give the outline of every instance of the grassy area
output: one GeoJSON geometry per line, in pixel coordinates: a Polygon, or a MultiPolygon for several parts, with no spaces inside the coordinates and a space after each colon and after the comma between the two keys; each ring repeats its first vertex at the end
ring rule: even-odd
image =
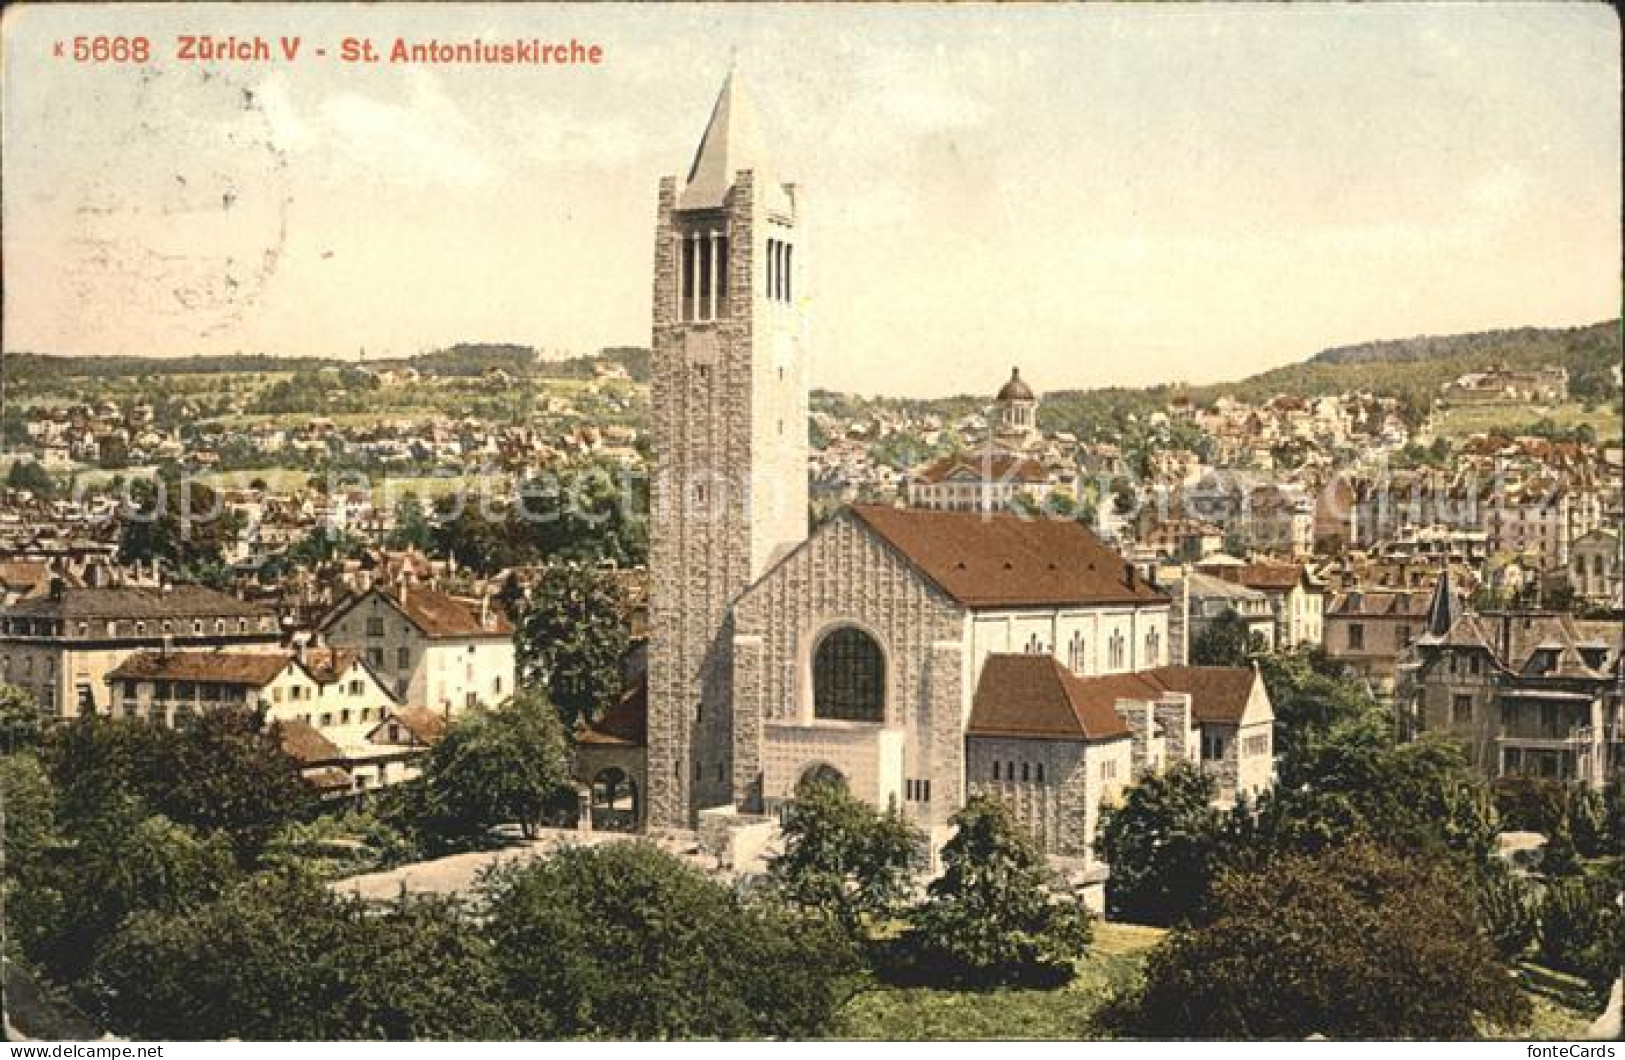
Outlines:
{"type": "Polygon", "coordinates": [[[1621,419],[1618,413],[1606,406],[1599,406],[1588,412],[1580,403],[1549,405],[1529,404],[1489,405],[1470,405],[1448,408],[1440,413],[1436,422],[1436,435],[1458,438],[1478,433],[1514,433],[1544,419],[1549,419],[1564,429],[1571,429],[1583,423],[1590,425],[1599,438],[1617,438],[1621,431],[1621,419]]]}
{"type": "Polygon", "coordinates": [[[1525,961],[1519,967],[1525,990],[1533,1003],[1534,1013],[1525,1037],[1537,1039],[1563,1039],[1574,1040],[1583,1038],[1589,1026],[1601,1013],[1602,1007],[1584,982],[1576,977],[1525,961]]]}
{"type": "Polygon", "coordinates": [[[1054,990],[1008,988],[985,991],[960,991],[921,987],[896,987],[880,984],[854,998],[846,1008],[842,1038],[888,1040],[1069,1040],[1099,1036],[1091,1021],[1096,1011],[1109,996],[1130,986],[1138,977],[1147,952],[1165,933],[1159,929],[1133,925],[1096,922],[1095,941],[1072,983],[1054,990]]]}
{"type": "MultiPolygon", "coordinates": [[[[1056,990],[1003,988],[983,992],[877,984],[851,1000],[844,1014],[841,1038],[877,1040],[1076,1040],[1101,1036],[1093,1018],[1105,1001],[1135,985],[1149,950],[1166,934],[1162,929],[1096,921],[1094,942],[1072,982],[1056,990]]],[[[1519,972],[1533,1005],[1532,1023],[1517,1036],[1527,1040],[1573,1040],[1581,1038],[1602,1009],[1581,980],[1531,963],[1523,963],[1519,972]]]]}

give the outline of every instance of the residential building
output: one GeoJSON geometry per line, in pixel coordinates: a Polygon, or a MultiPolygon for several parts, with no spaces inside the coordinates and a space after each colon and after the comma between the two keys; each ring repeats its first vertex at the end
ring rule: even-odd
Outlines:
{"type": "Polygon", "coordinates": [[[517,685],[514,627],[489,595],[470,601],[405,581],[389,588],[375,586],[340,603],[321,625],[320,633],[331,646],[357,652],[402,705],[428,708],[449,717],[476,706],[495,707],[512,696],[517,685]]]}
{"type": "Polygon", "coordinates": [[[107,712],[111,702],[106,677],[134,653],[151,650],[262,652],[278,650],[282,639],[272,611],[192,583],[157,586],[110,585],[102,586],[71,585],[58,575],[44,594],[21,598],[0,609],[0,680],[34,693],[42,715],[68,717],[107,712]]]}

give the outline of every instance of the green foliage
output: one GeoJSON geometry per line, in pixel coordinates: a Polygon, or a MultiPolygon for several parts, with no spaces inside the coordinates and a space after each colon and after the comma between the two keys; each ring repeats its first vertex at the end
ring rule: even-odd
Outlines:
{"type": "Polygon", "coordinates": [[[1618,974],[1625,955],[1625,919],[1619,907],[1620,883],[1602,878],[1574,877],[1550,883],[1540,904],[1538,937],[1540,960],[1550,967],[1580,976],[1601,993],[1618,974]]]}
{"type": "Polygon", "coordinates": [[[1117,919],[1160,926],[1192,921],[1202,915],[1211,881],[1225,850],[1225,818],[1211,806],[1216,791],[1213,779],[1193,764],[1181,762],[1161,772],[1146,774],[1126,790],[1122,805],[1102,807],[1096,851],[1111,867],[1106,893],[1108,913],[1117,919]]]}
{"type": "Polygon", "coordinates": [[[629,603],[621,582],[611,573],[575,564],[549,565],[535,586],[518,620],[517,645],[521,682],[543,687],[567,726],[596,719],[621,696],[623,688],[623,664],[630,645],[629,603]]]}
{"type": "Polygon", "coordinates": [[[30,459],[21,459],[12,463],[8,469],[5,479],[6,489],[29,492],[39,499],[49,500],[55,497],[57,492],[57,485],[55,480],[42,464],[30,459]]]}
{"type": "Polygon", "coordinates": [[[296,868],[325,880],[383,870],[410,860],[416,852],[409,837],[370,808],[352,808],[336,813],[323,815],[310,821],[293,821],[280,828],[266,846],[262,860],[268,868],[296,868]]]}
{"type": "Polygon", "coordinates": [[[4,842],[0,849],[0,907],[15,912],[17,892],[27,890],[24,882],[36,880],[36,870],[43,866],[52,847],[59,842],[55,806],[56,793],[49,777],[35,756],[27,753],[12,753],[0,757],[0,810],[4,817],[4,842]]]}
{"type": "Polygon", "coordinates": [[[1463,881],[1441,864],[1356,843],[1311,856],[1284,857],[1255,872],[1225,874],[1216,884],[1213,920],[1201,926],[1176,930],[1149,958],[1144,989],[1116,1017],[1128,1030],[1158,1037],[1211,1037],[1231,1039],[1301,1039],[1316,1034],[1339,1038],[1474,1038],[1483,1022],[1511,1031],[1528,1021],[1530,1007],[1474,923],[1472,906],[1457,899],[1463,881]]]}
{"type": "Polygon", "coordinates": [[[1294,788],[1283,780],[1259,799],[1260,828],[1274,850],[1312,852],[1357,839],[1367,839],[1401,851],[1451,851],[1479,864],[1489,856],[1497,826],[1493,804],[1481,775],[1471,767],[1459,743],[1430,736],[1411,743],[1397,744],[1388,733],[1351,726],[1310,747],[1297,766],[1301,782],[1294,788]]]}
{"type": "Polygon", "coordinates": [[[230,837],[241,863],[251,863],[277,828],[312,811],[316,796],[299,774],[299,763],[283,750],[275,730],[262,729],[252,713],[218,709],[174,730],[134,719],[113,719],[89,715],[50,729],[41,746],[41,756],[61,792],[64,817],[80,820],[96,819],[104,805],[121,796],[131,796],[178,823],[205,832],[222,831],[230,837]]]}
{"type": "Polygon", "coordinates": [[[539,691],[528,690],[496,709],[471,711],[456,719],[429,752],[417,790],[422,800],[414,812],[420,827],[449,841],[478,841],[497,825],[517,823],[528,838],[560,800],[569,796],[569,748],[558,714],[539,691]]]}
{"type": "Polygon", "coordinates": [[[1566,809],[1548,835],[1542,854],[1540,866],[1543,874],[1549,877],[1577,876],[1582,870],[1573,837],[1569,814],[1566,809]]]}
{"type": "Polygon", "coordinates": [[[1209,623],[1191,643],[1191,661],[1193,665],[1236,667],[1248,667],[1250,659],[1248,625],[1233,609],[1228,609],[1209,623]]]}
{"type": "Polygon", "coordinates": [[[824,1033],[847,996],[856,966],[853,950],[840,932],[822,921],[797,919],[773,908],[748,902],[646,842],[623,842],[588,848],[565,848],[547,860],[498,870],[481,887],[503,997],[520,1037],[545,1039],[591,1037],[650,1039],[771,1037],[800,1038],[824,1033]]]}
{"type": "Polygon", "coordinates": [[[897,812],[877,812],[837,783],[812,780],[800,786],[782,822],[783,850],[768,866],[776,890],[790,903],[832,919],[855,936],[865,917],[887,917],[909,892],[911,868],[925,838],[897,812]]]}
{"type": "Polygon", "coordinates": [[[929,885],[927,901],[914,912],[906,946],[919,971],[980,986],[1017,982],[1058,984],[1071,978],[1091,939],[1091,917],[1079,899],[1054,892],[1054,880],[1036,843],[1019,827],[1002,800],[976,796],[950,820],[958,830],[942,851],[944,873],[929,885]]]}
{"type": "Polygon", "coordinates": [[[1537,922],[1534,890],[1524,878],[1512,872],[1497,858],[1488,863],[1480,872],[1476,891],[1482,925],[1497,953],[1504,962],[1513,963],[1527,951],[1535,937],[1537,922]]]}
{"type": "Polygon", "coordinates": [[[471,505],[456,497],[444,497],[437,506],[432,528],[436,552],[455,557],[460,565],[488,574],[507,568],[547,562],[612,563],[620,568],[645,564],[648,556],[648,481],[610,463],[586,462],[522,482],[511,498],[490,498],[471,505]]]}
{"type": "Polygon", "coordinates": [[[414,900],[381,912],[335,895],[313,879],[296,874],[272,874],[249,880],[217,901],[178,915],[141,914],[130,919],[98,959],[87,992],[96,1013],[116,1032],[156,1039],[339,1040],[487,1039],[512,1037],[512,1029],[500,1007],[488,948],[476,927],[444,901],[414,900]]]}
{"type": "Polygon", "coordinates": [[[198,482],[161,478],[152,481],[139,480],[130,485],[120,522],[119,559],[125,563],[161,561],[183,578],[199,578],[224,564],[225,553],[235,542],[244,525],[243,517],[225,505],[219,493],[198,482]]]}
{"type": "Polygon", "coordinates": [[[42,734],[43,726],[38,704],[32,693],[16,686],[0,683],[0,754],[32,749],[37,745],[42,734]]]}
{"type": "Polygon", "coordinates": [[[146,910],[177,914],[217,897],[236,875],[230,842],[220,833],[204,838],[165,817],[149,813],[136,799],[125,797],[110,802],[97,817],[80,824],[69,842],[58,845],[22,883],[31,892],[24,918],[17,923],[26,953],[60,981],[71,982],[85,972],[108,935],[130,914],[146,910]]]}

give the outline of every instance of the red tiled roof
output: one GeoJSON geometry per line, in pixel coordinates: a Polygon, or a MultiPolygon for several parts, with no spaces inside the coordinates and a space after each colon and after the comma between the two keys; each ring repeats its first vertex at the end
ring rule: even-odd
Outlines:
{"type": "Polygon", "coordinates": [[[305,765],[328,763],[342,760],[344,755],[340,748],[325,737],[311,725],[301,720],[284,720],[277,723],[281,745],[285,751],[305,765]]]}
{"type": "Polygon", "coordinates": [[[1145,698],[1156,693],[1137,674],[1085,679],[1076,677],[1052,656],[1035,654],[993,654],[985,660],[973,703],[968,735],[1044,739],[1103,740],[1129,735],[1127,725],[1114,709],[1117,698],[1145,698]]]}
{"type": "Polygon", "coordinates": [[[355,664],[359,657],[358,651],[334,648],[307,648],[299,658],[299,662],[311,677],[320,684],[326,685],[338,680],[355,664]]]}
{"type": "Polygon", "coordinates": [[[482,609],[479,602],[461,599],[440,591],[418,586],[408,586],[403,589],[376,588],[351,597],[339,605],[323,623],[324,629],[373,592],[388,602],[429,638],[452,638],[513,635],[514,627],[498,604],[492,601],[482,620],[482,609]]]}
{"type": "Polygon", "coordinates": [[[381,726],[392,721],[396,722],[412,736],[415,741],[430,747],[443,737],[448,724],[447,719],[441,714],[423,706],[414,706],[395,709],[381,726]]]}
{"type": "Polygon", "coordinates": [[[576,735],[576,743],[581,744],[643,747],[647,745],[647,686],[645,677],[626,692],[597,722],[582,728],[576,735]]]}
{"type": "Polygon", "coordinates": [[[1078,677],[1052,656],[1032,654],[993,654],[986,659],[974,699],[968,735],[1045,739],[1097,740],[1128,734],[1127,725],[1114,708],[1119,700],[1153,701],[1171,692],[1189,694],[1194,721],[1233,724],[1241,721],[1258,675],[1249,668],[1168,666],[1142,672],[1078,677]]]}
{"type": "Polygon", "coordinates": [[[1041,464],[1036,460],[1013,453],[994,452],[990,453],[953,454],[936,461],[919,472],[919,478],[928,483],[936,484],[947,480],[963,469],[971,479],[979,481],[1042,483],[1047,477],[1041,464]]]}
{"type": "Polygon", "coordinates": [[[108,680],[152,680],[193,681],[256,687],[262,687],[271,682],[288,664],[290,656],[281,652],[253,653],[245,652],[177,651],[170,652],[140,651],[129,656],[106,676],[108,680]]]}
{"type": "Polygon", "coordinates": [[[1081,525],[1070,520],[1024,518],[1016,515],[897,508],[875,505],[854,505],[849,510],[853,516],[899,552],[948,595],[966,607],[1045,606],[1110,603],[1164,603],[1169,598],[1124,564],[1124,560],[1081,525]]]}
{"type": "Polygon", "coordinates": [[[1258,676],[1251,668],[1199,666],[1165,666],[1148,672],[1146,676],[1169,691],[1188,693],[1191,697],[1193,717],[1200,722],[1237,723],[1242,718],[1258,676]]]}

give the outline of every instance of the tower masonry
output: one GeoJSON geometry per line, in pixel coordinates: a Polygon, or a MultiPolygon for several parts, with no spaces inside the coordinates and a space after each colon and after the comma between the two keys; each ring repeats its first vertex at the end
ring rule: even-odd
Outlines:
{"type": "Polygon", "coordinates": [[[736,75],[729,73],[684,181],[667,176],[660,181],[655,241],[652,342],[652,433],[654,468],[651,511],[648,792],[648,824],[654,828],[688,828],[699,809],[734,803],[730,609],[741,592],[806,536],[808,382],[805,349],[801,193],[777,178],[757,136],[753,114],[736,75]]]}

